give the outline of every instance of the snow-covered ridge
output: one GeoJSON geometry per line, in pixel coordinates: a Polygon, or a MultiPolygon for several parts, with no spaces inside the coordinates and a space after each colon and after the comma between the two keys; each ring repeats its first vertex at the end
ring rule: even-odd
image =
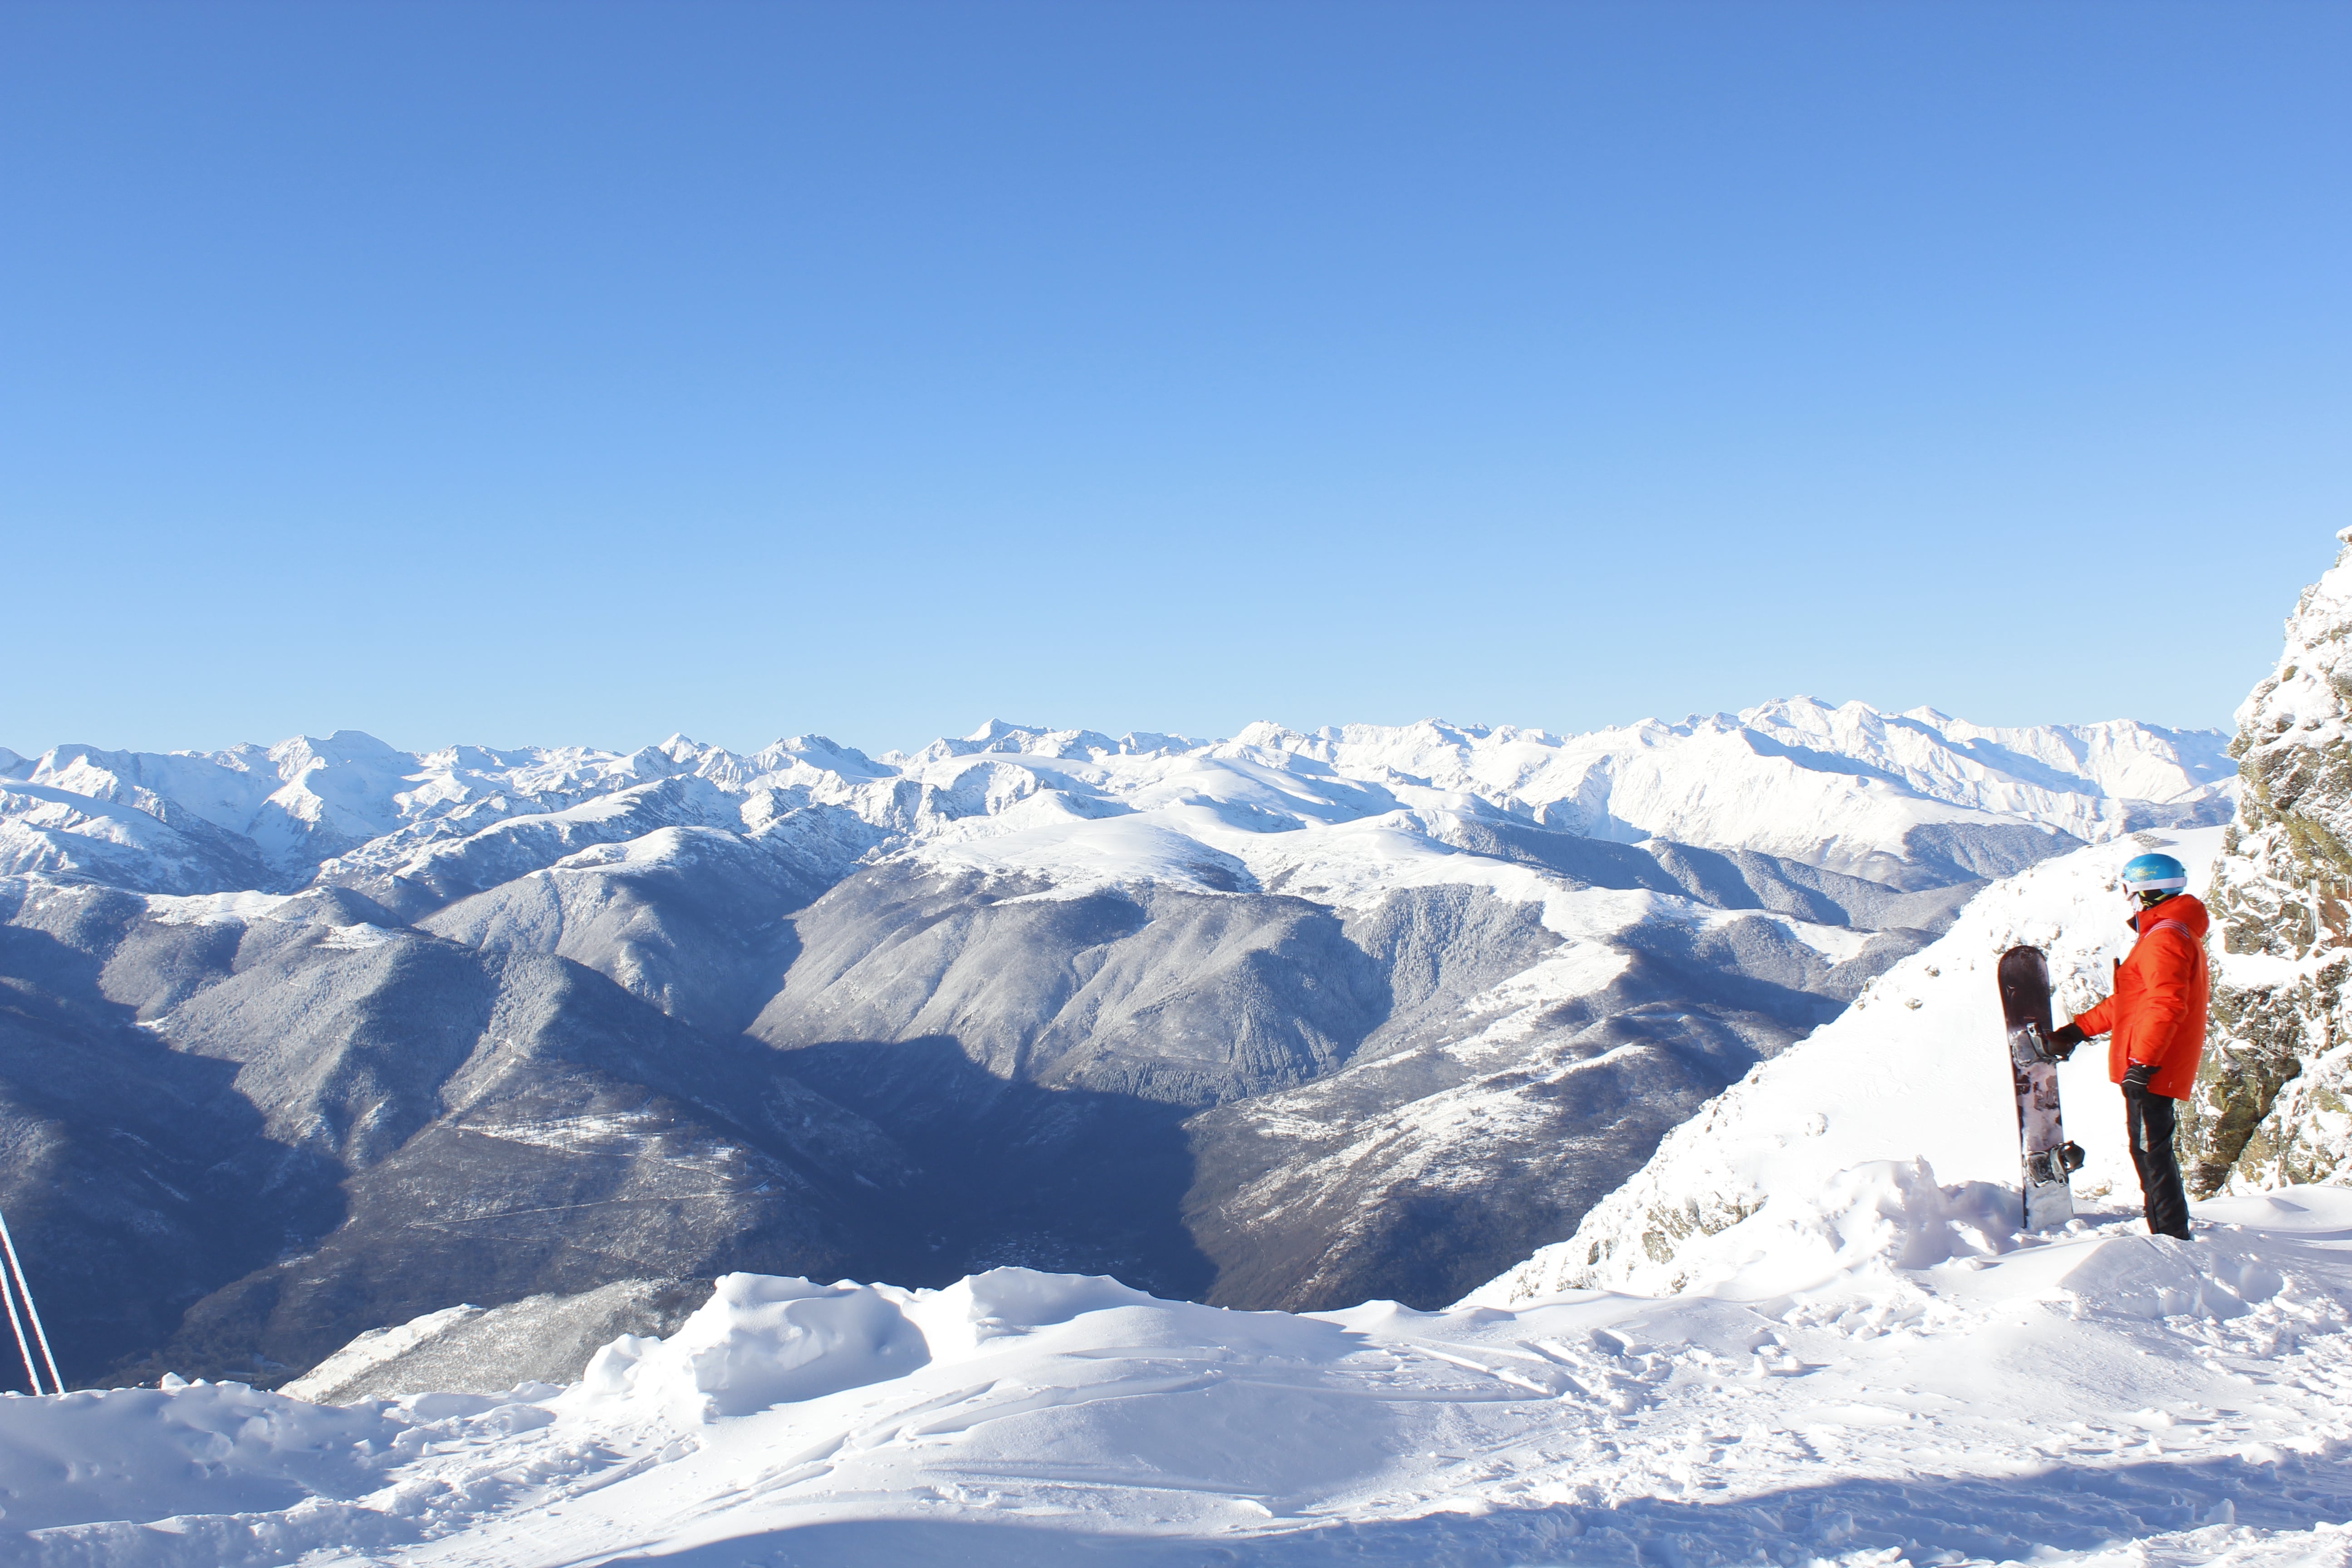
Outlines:
{"type": "MultiPolygon", "coordinates": [[[[793,847],[835,876],[862,858],[908,852],[957,866],[1232,890],[1297,872],[1298,852],[1272,847],[1276,835],[1347,827],[1372,835],[1355,859],[1381,860],[1382,830],[1408,833],[1426,847],[1480,849],[1494,825],[1534,826],[1629,844],[1652,838],[1755,850],[1886,881],[1925,855],[1947,854],[1951,829],[2006,828],[2095,842],[2133,827],[2210,821],[2226,815],[2233,777],[2218,732],[2168,731],[2135,723],[1986,730],[1924,709],[1899,715],[1797,699],[1729,714],[1571,735],[1439,723],[1297,731],[1255,723],[1227,742],[987,724],[971,736],[877,759],[820,736],[792,737],[746,755],[677,737],[627,753],[573,747],[402,752],[355,731],[215,752],[147,753],[71,746],[0,763],[0,874],[39,874],[175,895],[383,882],[471,891],[600,842],[632,840],[657,827],[707,826],[793,847]]],[[[2005,868],[1975,863],[1959,850],[1958,875],[2005,868]]]]}

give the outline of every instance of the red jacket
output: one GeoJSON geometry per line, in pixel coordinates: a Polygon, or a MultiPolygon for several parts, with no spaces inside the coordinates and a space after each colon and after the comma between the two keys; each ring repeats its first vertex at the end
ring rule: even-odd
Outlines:
{"type": "Polygon", "coordinates": [[[2207,1030],[2210,983],[2203,939],[2210,924],[2206,910],[2197,898],[2180,894],[2138,914],[2134,924],[2140,934],[2127,957],[2116,965],[2115,994],[2073,1020],[2088,1037],[2112,1033],[2109,1057],[2110,1080],[2121,1083],[2131,1063],[2153,1063],[2152,1093],[2176,1100],[2188,1098],[2196,1077],[2207,1030]]]}

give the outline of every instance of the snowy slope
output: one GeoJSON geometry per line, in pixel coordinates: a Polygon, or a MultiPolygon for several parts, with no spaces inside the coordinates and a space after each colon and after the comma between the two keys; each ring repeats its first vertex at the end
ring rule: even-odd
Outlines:
{"type": "Polygon", "coordinates": [[[568,1382],[576,1378],[596,1351],[618,1336],[671,1334],[709,1297],[709,1282],[626,1279],[569,1296],[541,1294],[487,1310],[466,1303],[446,1308],[401,1324],[365,1332],[281,1392],[317,1404],[344,1405],[429,1393],[499,1394],[524,1381],[568,1382]]]}
{"type": "Polygon", "coordinates": [[[1783,1243],[1750,1288],[1656,1299],[1599,1293],[1427,1315],[1381,1303],[1311,1315],[1239,1313],[1152,1299],[1109,1280],[1003,1268],[935,1292],[735,1275],[668,1340],[618,1339],[572,1385],[321,1406],[226,1384],[0,1400],[0,1560],[21,1564],[459,1564],[519,1568],[649,1559],[688,1565],[1131,1563],[1140,1564],[1931,1563],[2343,1564],[2352,1509],[2352,1194],[2318,1188],[2202,1205],[2198,1241],[2156,1242],[2104,1219],[2052,1240],[2014,1236],[1970,1190],[1943,1190],[1916,1163],[1849,1170],[1790,1207],[1783,1243]]]}
{"type": "MultiPolygon", "coordinates": [[[[2223,830],[2205,829],[2096,846],[2041,864],[1978,893],[1948,933],[1875,979],[1851,1010],[1748,1076],[1666,1137],[1643,1170],[1585,1215],[1576,1233],[1465,1299],[1496,1306],[1584,1286],[1664,1291],[1735,1278],[1752,1256],[1778,1246],[1771,1201],[1785,1193],[1806,1204],[1833,1173],[1867,1161],[1926,1158],[1944,1182],[2016,1185],[2020,1156],[1994,970],[2001,952],[2024,942],[2047,951],[2059,1017],[2085,1009],[2110,988],[2109,969],[2131,942],[2116,873],[2143,847],[2162,847],[2189,865],[2191,887],[2204,885],[2223,830]]],[[[2137,1201],[2116,1092],[2106,1083],[2104,1048],[2087,1047],[2059,1070],[2068,1132],[2086,1150],[2087,1164],[2074,1181],[2078,1194],[2137,1201]]],[[[2242,960],[2215,955],[2218,977],[2242,960]]]]}

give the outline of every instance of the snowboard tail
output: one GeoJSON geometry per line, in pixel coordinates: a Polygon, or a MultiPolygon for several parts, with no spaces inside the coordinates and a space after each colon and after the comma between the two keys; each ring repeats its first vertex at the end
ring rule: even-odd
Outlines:
{"type": "Polygon", "coordinates": [[[2045,1047],[2052,1029],[2051,991],[2045,955],[2040,948],[2022,945],[2010,949],[2000,960],[1998,976],[2009,1047],[2022,1153],[2023,1224],[2026,1228],[2043,1231],[2060,1228],[2074,1217],[2069,1177],[2084,1162],[2081,1149],[2064,1138],[2055,1062],[2045,1047]]]}

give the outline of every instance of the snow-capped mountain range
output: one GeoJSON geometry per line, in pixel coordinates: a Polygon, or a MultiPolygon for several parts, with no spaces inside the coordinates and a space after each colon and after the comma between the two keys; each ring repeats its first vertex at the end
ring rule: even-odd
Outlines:
{"type": "Polygon", "coordinates": [[[390,887],[402,905],[446,877],[547,860],[541,847],[572,848],[638,837],[648,821],[772,836],[803,815],[827,819],[816,858],[841,866],[877,852],[934,844],[937,861],[1071,871],[1065,854],[1113,878],[1192,880],[1269,833],[1407,816],[1402,826],[1444,842],[1454,820],[1503,819],[1619,843],[1655,838],[1769,853],[1841,871],[1903,875],[1937,826],[2052,828],[2084,841],[2224,814],[2234,777],[2219,732],[2168,731],[2132,722],[1989,730],[1923,708],[1899,716],[1801,698],[1672,725],[1652,721],[1577,736],[1444,724],[1329,727],[1308,734],[1259,722],[1228,742],[1034,729],[992,721],[971,736],[877,759],[820,737],[793,737],[745,755],[677,737],[626,754],[579,747],[402,752],[355,731],[213,752],[126,752],[68,744],[29,760],[0,748],[0,874],[39,874],[150,892],[292,891],[313,884],[390,887]],[[1204,859],[1176,838],[1218,851],[1204,859]]]}
{"type": "Polygon", "coordinates": [[[1439,1305],[1563,1235],[1708,1098],[1842,1010],[1870,979],[1930,941],[1982,880],[2125,832],[2221,820],[2234,787],[2220,735],[2130,724],[2008,730],[1795,700],[1744,712],[1570,736],[1437,723],[1296,731],[1261,723],[1223,742],[989,725],[971,736],[875,758],[814,737],[741,755],[677,739],[649,749],[398,752],[353,732],[198,756],[62,748],[0,763],[0,1204],[47,1268],[72,1376],[113,1367],[290,1376],[364,1330],[445,1309],[749,1269],[939,1283],[1001,1264],[1109,1272],[1165,1295],[1243,1306],[1322,1307],[1381,1296],[1439,1305]]]}

